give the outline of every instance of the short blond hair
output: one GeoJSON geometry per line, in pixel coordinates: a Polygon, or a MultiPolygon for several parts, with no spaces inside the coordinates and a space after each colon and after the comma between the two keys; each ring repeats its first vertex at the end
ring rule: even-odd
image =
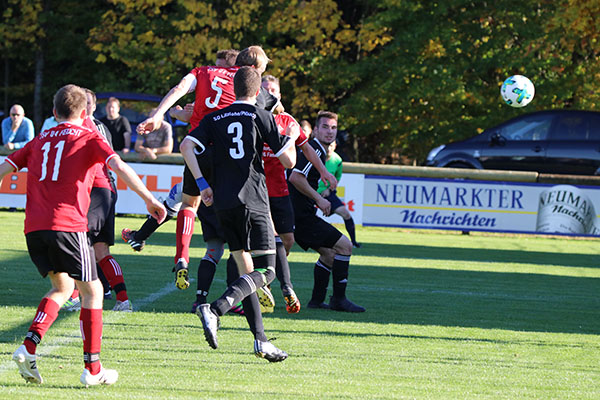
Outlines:
{"type": "Polygon", "coordinates": [[[253,45],[248,47],[243,50],[237,55],[236,62],[236,66],[253,66],[258,69],[262,71],[266,70],[266,66],[271,60],[267,56],[262,47],[257,45],[253,45]]]}

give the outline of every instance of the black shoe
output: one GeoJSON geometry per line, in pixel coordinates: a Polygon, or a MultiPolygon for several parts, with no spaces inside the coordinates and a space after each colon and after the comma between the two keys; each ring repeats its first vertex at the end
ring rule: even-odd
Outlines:
{"type": "Polygon", "coordinates": [[[354,248],[361,248],[361,244],[357,242],[354,242],[352,243],[354,248]]]}
{"type": "Polygon", "coordinates": [[[331,296],[330,299],[329,308],[335,311],[353,312],[354,313],[364,312],[367,310],[363,307],[355,304],[346,298],[338,298],[331,296]]]}
{"type": "Polygon", "coordinates": [[[135,235],[137,231],[133,231],[129,229],[123,229],[122,232],[122,239],[130,245],[133,250],[139,252],[143,249],[145,245],[145,241],[139,241],[135,239],[135,235]]]}
{"type": "Polygon", "coordinates": [[[331,307],[326,303],[322,302],[318,302],[312,300],[308,302],[307,306],[308,308],[317,309],[328,309],[331,307]]]}
{"type": "Polygon", "coordinates": [[[256,357],[266,359],[270,362],[279,362],[284,360],[289,356],[286,352],[281,350],[276,347],[269,341],[263,342],[255,339],[254,346],[254,350],[256,357]]]}

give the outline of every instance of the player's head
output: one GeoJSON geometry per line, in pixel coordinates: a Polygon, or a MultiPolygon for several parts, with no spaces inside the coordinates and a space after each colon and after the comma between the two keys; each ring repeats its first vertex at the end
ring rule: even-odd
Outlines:
{"type": "Polygon", "coordinates": [[[265,51],[259,46],[255,45],[246,48],[239,53],[236,59],[236,66],[253,66],[258,70],[261,75],[266,69],[267,65],[271,60],[267,57],[265,51]]]}
{"type": "Polygon", "coordinates": [[[281,97],[279,79],[272,75],[265,75],[262,79],[262,87],[278,99],[281,99],[281,97]]]}
{"type": "Polygon", "coordinates": [[[299,124],[305,135],[309,138],[312,133],[312,128],[310,122],[306,120],[301,120],[299,124]]]}
{"type": "Polygon", "coordinates": [[[225,49],[223,50],[219,50],[216,55],[216,66],[226,68],[231,67],[235,65],[236,59],[240,51],[233,49],[225,49]]]}
{"type": "Polygon", "coordinates": [[[337,126],[338,118],[337,114],[332,112],[326,111],[319,111],[315,124],[313,131],[313,135],[324,145],[328,145],[335,141],[337,134],[337,126]]]}
{"type": "Polygon", "coordinates": [[[237,99],[250,98],[256,96],[260,88],[261,84],[261,79],[260,74],[257,69],[249,66],[246,66],[239,68],[234,77],[234,92],[237,99]]]}
{"type": "Polygon", "coordinates": [[[58,90],[54,97],[53,103],[55,112],[55,117],[60,120],[66,120],[78,118],[82,116],[82,111],[86,109],[87,102],[84,90],[78,86],[71,84],[64,86],[58,90]]]}
{"type": "Polygon", "coordinates": [[[87,115],[91,117],[93,117],[93,115],[96,109],[96,97],[95,93],[91,90],[86,88],[83,88],[84,91],[86,95],[86,107],[87,115]]]}

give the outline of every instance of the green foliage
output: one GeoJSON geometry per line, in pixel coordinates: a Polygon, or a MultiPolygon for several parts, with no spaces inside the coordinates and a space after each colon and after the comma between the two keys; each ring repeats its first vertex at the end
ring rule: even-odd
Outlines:
{"type": "Polygon", "coordinates": [[[31,93],[34,52],[42,43],[47,62],[44,94],[48,100],[59,85],[69,82],[84,84],[96,90],[124,90],[164,94],[195,66],[213,64],[216,50],[261,44],[273,60],[268,71],[281,79],[284,106],[298,118],[312,121],[317,110],[329,109],[340,113],[340,126],[349,131],[357,162],[398,162],[402,159],[423,161],[428,150],[436,145],[469,137],[499,122],[523,113],[540,109],[571,107],[594,110],[600,102],[599,30],[600,0],[539,0],[534,2],[453,0],[427,1],[321,0],[222,0],[207,2],[188,0],[112,0],[101,2],[6,0],[0,28],[0,46],[4,58],[17,67],[7,90],[10,97],[23,97],[31,93]],[[504,106],[498,92],[505,77],[517,73],[526,75],[536,84],[536,98],[524,111],[504,106]]]}

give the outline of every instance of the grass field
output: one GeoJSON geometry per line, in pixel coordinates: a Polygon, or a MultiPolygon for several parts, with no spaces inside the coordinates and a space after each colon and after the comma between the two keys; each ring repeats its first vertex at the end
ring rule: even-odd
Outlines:
{"type": "MultiPolygon", "coordinates": [[[[78,315],[62,312],[38,348],[38,366],[46,382],[41,387],[24,383],[11,360],[11,353],[21,344],[39,301],[49,286],[29,260],[22,231],[24,213],[0,211],[0,398],[64,399],[77,398],[110,399],[182,398],[201,399],[435,399],[600,399],[600,274],[597,240],[471,233],[416,231],[360,227],[357,234],[364,247],[355,251],[350,268],[349,298],[366,307],[368,312],[358,315],[303,308],[299,315],[286,314],[278,287],[272,290],[279,302],[274,313],[264,317],[268,337],[277,337],[275,344],[291,355],[285,362],[271,364],[252,355],[253,342],[244,318],[233,315],[222,317],[218,350],[211,350],[205,342],[199,318],[188,312],[195,295],[195,286],[183,292],[173,286],[174,221],[158,230],[142,253],[135,253],[119,239],[112,252],[122,266],[135,311],[132,315],[105,311],[102,359],[105,366],[119,370],[120,378],[115,386],[86,388],[78,383],[83,367],[78,315]]],[[[304,304],[310,295],[315,254],[294,248],[290,257],[294,285],[304,304]]],[[[218,297],[224,289],[225,261],[220,262],[210,299],[218,297]]],[[[205,250],[200,234],[193,237],[192,264],[196,265],[205,250]]],[[[142,218],[118,217],[117,230],[139,227],[142,218]]],[[[115,302],[107,301],[104,308],[109,311],[115,302]]]]}

